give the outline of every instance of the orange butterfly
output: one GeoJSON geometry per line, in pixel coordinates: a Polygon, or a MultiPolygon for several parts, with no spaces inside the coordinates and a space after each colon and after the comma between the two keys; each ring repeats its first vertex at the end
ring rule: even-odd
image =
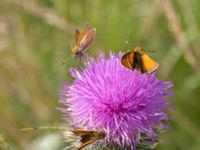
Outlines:
{"type": "Polygon", "coordinates": [[[102,132],[93,131],[91,130],[92,131],[79,130],[75,130],[71,132],[76,136],[80,136],[81,138],[80,142],[82,143],[78,149],[76,150],[80,150],[82,149],[88,145],[93,143],[97,140],[99,140],[105,138],[105,134],[102,132]]]}
{"type": "Polygon", "coordinates": [[[88,52],[89,47],[93,40],[95,36],[96,30],[95,28],[92,28],[88,25],[90,24],[86,24],[81,32],[77,29],[76,28],[75,33],[74,42],[73,42],[71,50],[74,56],[77,58],[77,57],[80,58],[88,52]]]}
{"type": "Polygon", "coordinates": [[[142,49],[141,47],[137,47],[135,48],[131,51],[124,54],[121,59],[121,64],[127,68],[131,69],[132,70],[136,70],[143,74],[144,73],[151,73],[155,71],[156,71],[159,66],[159,64],[149,57],[147,54],[143,53],[142,49]]]}

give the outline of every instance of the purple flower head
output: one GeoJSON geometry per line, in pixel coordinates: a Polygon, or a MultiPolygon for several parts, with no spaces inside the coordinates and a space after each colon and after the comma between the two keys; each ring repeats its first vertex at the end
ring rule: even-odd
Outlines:
{"type": "Polygon", "coordinates": [[[74,80],[70,86],[66,86],[62,93],[66,96],[59,101],[68,107],[62,111],[73,118],[72,124],[81,127],[86,130],[92,130],[103,131],[106,135],[105,142],[109,143],[113,142],[123,148],[129,147],[134,150],[141,138],[141,133],[145,134],[154,141],[156,136],[153,130],[154,127],[163,127],[161,120],[167,120],[168,116],[163,111],[168,105],[166,98],[170,96],[170,92],[166,90],[173,85],[169,82],[164,82],[157,79],[154,73],[152,74],[141,74],[135,71],[128,69],[121,65],[120,59],[123,54],[119,53],[115,55],[111,53],[108,59],[106,59],[104,54],[101,54],[95,61],[91,56],[89,63],[85,63],[85,68],[81,71],[77,69],[71,69],[70,72],[74,80]]]}

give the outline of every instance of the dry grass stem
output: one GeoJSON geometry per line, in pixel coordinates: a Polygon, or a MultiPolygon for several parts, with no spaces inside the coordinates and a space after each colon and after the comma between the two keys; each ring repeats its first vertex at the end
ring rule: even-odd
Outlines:
{"type": "Polygon", "coordinates": [[[43,6],[41,6],[37,4],[32,1],[26,2],[28,1],[20,0],[3,0],[6,2],[15,5],[19,7],[21,7],[31,14],[35,16],[39,17],[46,21],[48,24],[53,26],[61,30],[63,30],[69,33],[72,33],[74,30],[74,26],[68,22],[63,18],[57,15],[50,9],[43,6]]]}
{"type": "Polygon", "coordinates": [[[185,35],[180,24],[179,19],[172,5],[170,0],[164,0],[166,1],[160,0],[155,0],[156,2],[159,1],[159,3],[157,3],[161,9],[162,9],[164,14],[166,17],[168,22],[169,28],[174,35],[177,42],[177,44],[179,48],[183,53],[186,61],[190,64],[192,68],[196,70],[198,69],[197,62],[196,58],[195,57],[191,48],[189,47],[186,36],[185,35]]]}

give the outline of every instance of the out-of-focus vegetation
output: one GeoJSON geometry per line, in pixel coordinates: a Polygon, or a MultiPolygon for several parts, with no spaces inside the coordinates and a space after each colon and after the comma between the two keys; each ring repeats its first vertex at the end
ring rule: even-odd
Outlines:
{"type": "MultiPolygon", "coordinates": [[[[18,128],[40,126],[58,126],[63,123],[61,116],[56,107],[61,107],[58,103],[58,90],[61,86],[63,81],[69,79],[68,68],[77,64],[71,56],[70,49],[73,37],[75,27],[81,28],[87,22],[97,29],[96,38],[91,47],[90,53],[95,56],[103,51],[107,53],[111,50],[116,52],[120,50],[126,51],[134,47],[142,40],[144,41],[144,49],[161,64],[158,70],[159,79],[166,80],[171,80],[174,84],[175,95],[173,100],[173,106],[170,114],[172,119],[169,131],[162,134],[158,149],[167,150],[195,150],[200,149],[200,59],[200,0],[111,0],[113,1],[105,0],[0,0],[0,109],[0,149],[41,149],[33,145],[42,139],[52,138],[47,135],[53,136],[54,146],[59,143],[59,137],[54,131],[46,131],[22,132],[18,128]],[[153,50],[156,52],[151,53],[147,50],[153,50]]],[[[58,145],[56,149],[61,149],[58,145]]]]}

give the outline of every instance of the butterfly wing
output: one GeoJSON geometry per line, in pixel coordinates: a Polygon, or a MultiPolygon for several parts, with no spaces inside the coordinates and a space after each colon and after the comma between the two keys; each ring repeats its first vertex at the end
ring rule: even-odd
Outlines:
{"type": "Polygon", "coordinates": [[[92,29],[89,24],[85,24],[85,25],[80,34],[79,39],[79,43],[87,33],[92,29]]]}
{"type": "Polygon", "coordinates": [[[121,64],[127,68],[134,70],[133,66],[134,60],[134,52],[130,51],[132,52],[128,52],[123,55],[121,59],[121,64]]]}
{"type": "Polygon", "coordinates": [[[79,130],[73,130],[72,133],[77,136],[83,136],[84,135],[93,133],[95,131],[91,131],[79,130]]]}
{"type": "Polygon", "coordinates": [[[96,29],[94,28],[93,28],[89,30],[81,39],[79,43],[79,47],[84,51],[88,50],[87,49],[94,39],[96,33],[96,29]]]}
{"type": "Polygon", "coordinates": [[[78,46],[79,45],[78,42],[80,34],[80,31],[77,29],[75,30],[74,41],[72,45],[72,53],[76,54],[75,53],[77,52],[78,46]]]}
{"type": "Polygon", "coordinates": [[[159,66],[159,64],[152,59],[146,54],[143,53],[141,56],[141,73],[151,73],[155,71],[156,71],[156,70],[159,66]]]}
{"type": "Polygon", "coordinates": [[[77,136],[80,136],[81,137],[81,141],[82,143],[78,149],[79,150],[83,149],[83,148],[92,143],[95,142],[96,138],[94,135],[95,131],[89,131],[79,130],[75,130],[71,132],[73,133],[73,134],[77,136]]]}

